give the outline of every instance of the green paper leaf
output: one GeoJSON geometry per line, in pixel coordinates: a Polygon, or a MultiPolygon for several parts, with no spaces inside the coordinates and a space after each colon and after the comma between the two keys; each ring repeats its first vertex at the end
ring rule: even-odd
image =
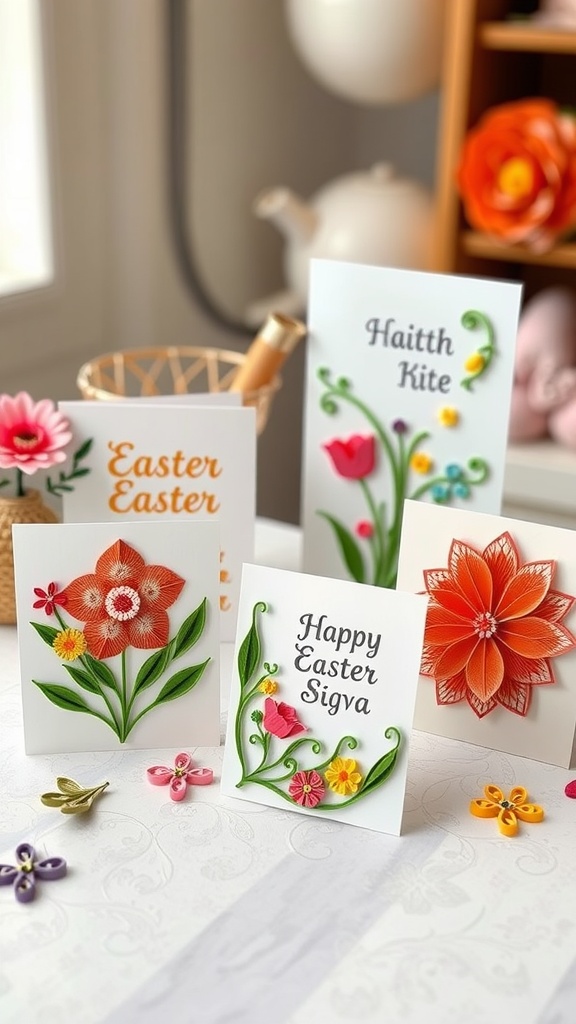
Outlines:
{"type": "Polygon", "coordinates": [[[183,669],[173,675],[162,688],[152,707],[178,698],[189,692],[199,681],[203,674],[206,667],[212,658],[208,658],[203,663],[183,669]]]}
{"type": "Polygon", "coordinates": [[[67,479],[74,479],[88,475],[91,471],[89,467],[80,468],[76,469],[69,475],[67,479]]]}
{"type": "Polygon", "coordinates": [[[100,695],[100,691],[98,686],[92,677],[89,673],[73,666],[65,665],[63,666],[75,682],[83,689],[91,693],[100,695]]]}
{"type": "Polygon", "coordinates": [[[174,656],[172,650],[174,641],[170,641],[166,646],[156,651],[143,663],[138,672],[135,681],[133,695],[134,697],[159,679],[174,656]]]}
{"type": "Polygon", "coordinates": [[[395,734],[397,739],[395,747],[377,761],[369,771],[361,788],[361,793],[364,794],[379,787],[389,776],[392,772],[395,766],[398,755],[401,740],[399,731],[395,727],[391,727],[385,731],[387,738],[391,738],[389,734],[395,734]]]}
{"type": "Polygon", "coordinates": [[[103,685],[116,690],[116,680],[111,670],[103,662],[96,659],[91,655],[87,653],[82,656],[82,662],[87,670],[91,673],[98,682],[103,685]]]}
{"type": "Polygon", "coordinates": [[[242,687],[246,686],[260,662],[261,652],[261,646],[257,623],[257,614],[259,610],[264,612],[268,609],[264,602],[258,602],[254,605],[251,625],[240,647],[238,655],[238,669],[240,681],[242,687]]]}
{"type": "Polygon", "coordinates": [[[66,687],[56,684],[39,682],[35,680],[31,680],[53,704],[65,710],[95,714],[95,713],[83,699],[81,696],[66,687]]]}
{"type": "Polygon", "coordinates": [[[46,624],[41,623],[31,622],[31,624],[41,638],[47,645],[52,647],[55,637],[59,634],[60,630],[46,624]]]}
{"type": "Polygon", "coordinates": [[[70,796],[75,796],[83,792],[83,788],[76,781],[66,777],[57,777],[56,781],[58,789],[63,794],[70,796]]]}
{"type": "Polygon", "coordinates": [[[188,651],[198,640],[201,636],[203,632],[206,620],[207,599],[205,597],[200,604],[185,620],[179,629],[173,641],[173,659],[177,658],[188,651]]]}
{"type": "Polygon", "coordinates": [[[88,438],[80,447],[74,454],[73,459],[75,464],[80,461],[88,454],[91,449],[93,445],[93,438],[88,438]]]}
{"type": "Polygon", "coordinates": [[[365,569],[363,557],[360,548],[345,526],[332,516],[325,512],[319,510],[317,514],[323,517],[332,526],[341,555],[350,574],[354,580],[360,583],[365,583],[365,569]]]}

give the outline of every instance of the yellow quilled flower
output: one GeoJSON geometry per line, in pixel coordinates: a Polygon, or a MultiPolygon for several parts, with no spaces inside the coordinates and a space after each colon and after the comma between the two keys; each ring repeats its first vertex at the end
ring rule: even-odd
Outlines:
{"type": "Polygon", "coordinates": [[[470,804],[470,813],[477,817],[486,818],[496,817],[499,829],[502,834],[509,837],[516,835],[518,828],[518,820],[528,823],[537,823],[542,821],[544,817],[544,811],[541,806],[528,802],[528,794],[525,788],[519,786],[513,787],[507,799],[499,788],[493,785],[487,785],[484,789],[484,798],[473,799],[470,804]]]}
{"type": "Polygon", "coordinates": [[[458,410],[456,408],[449,406],[442,406],[438,411],[437,417],[440,424],[445,427],[453,427],[457,425],[460,417],[458,410]]]}
{"type": "Polygon", "coordinates": [[[476,351],[469,356],[464,363],[464,367],[467,372],[476,373],[484,367],[485,362],[485,358],[480,352],[476,351]]]}
{"type": "Polygon", "coordinates": [[[362,775],[356,770],[357,766],[355,760],[346,758],[336,757],[330,764],[325,773],[325,777],[331,790],[342,796],[346,796],[356,793],[359,785],[362,780],[362,775]]]}
{"type": "Polygon", "coordinates": [[[87,648],[87,643],[84,633],[80,630],[73,628],[65,628],[58,633],[55,637],[52,644],[53,648],[58,656],[63,660],[70,661],[74,660],[84,654],[87,648]]]}
{"type": "Polygon", "coordinates": [[[260,691],[269,696],[275,694],[278,689],[278,685],[277,681],[269,678],[267,678],[260,683],[259,688],[260,691]]]}
{"type": "Polygon", "coordinates": [[[413,454],[410,460],[410,467],[416,472],[420,474],[425,474],[430,472],[433,466],[433,460],[427,453],[419,451],[413,454]]]}

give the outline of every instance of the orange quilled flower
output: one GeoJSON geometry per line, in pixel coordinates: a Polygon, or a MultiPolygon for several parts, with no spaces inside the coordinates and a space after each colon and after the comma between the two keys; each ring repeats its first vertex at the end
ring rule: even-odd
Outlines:
{"type": "Polygon", "coordinates": [[[561,111],[552,101],[542,98],[530,98],[497,106],[487,111],[465,139],[457,179],[468,221],[475,228],[513,244],[521,242],[536,251],[544,251],[551,248],[559,236],[576,227],[576,118],[561,111]]]}
{"type": "Polygon", "coordinates": [[[521,564],[518,551],[510,534],[506,532],[490,543],[481,554],[462,541],[454,540],[450,549],[447,568],[424,570],[426,590],[430,597],[426,623],[421,673],[435,679],[437,704],[452,704],[466,699],[479,719],[494,710],[498,705],[521,716],[528,714],[533,685],[555,683],[549,660],[576,648],[576,637],[561,623],[576,599],[551,588],[555,565],[551,560],[521,564]]]}
{"type": "Polygon", "coordinates": [[[540,823],[544,817],[544,811],[541,806],[528,802],[528,794],[525,788],[519,786],[513,787],[507,799],[499,788],[493,785],[489,785],[484,788],[484,798],[473,799],[470,804],[470,813],[477,817],[484,818],[491,818],[496,817],[500,832],[509,837],[514,836],[518,830],[518,820],[528,823],[540,823]]]}
{"type": "Polygon", "coordinates": [[[109,658],[121,653],[129,646],[142,649],[155,649],[165,646],[169,637],[169,621],[166,609],[176,601],[184,585],[184,579],[166,567],[159,565],[147,565],[141,555],[127,543],[119,539],[105,551],[97,561],[95,572],[77,578],[63,591],[66,601],[66,610],[73,617],[84,623],[83,631],[89,652],[97,658],[109,658]]]}

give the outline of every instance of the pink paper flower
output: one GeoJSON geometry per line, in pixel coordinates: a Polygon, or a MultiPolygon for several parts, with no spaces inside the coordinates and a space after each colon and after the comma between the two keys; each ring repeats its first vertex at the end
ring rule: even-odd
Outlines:
{"type": "Polygon", "coordinates": [[[374,436],[352,435],[349,439],[345,440],[336,439],[322,446],[330,457],[337,473],[342,477],[355,480],[362,479],[371,474],[374,469],[376,454],[375,440],[374,436]]]}
{"type": "Polygon", "coordinates": [[[355,529],[358,536],[364,539],[370,539],[374,534],[374,526],[370,521],[366,520],[362,520],[357,523],[355,529]]]}
{"type": "Polygon", "coordinates": [[[264,727],[268,732],[277,737],[283,739],[301,732],[306,731],[306,727],[299,721],[296,710],[292,707],[282,702],[278,703],[270,697],[265,699],[264,708],[264,714],[263,723],[264,727]]]}
{"type": "Polygon", "coordinates": [[[292,778],[289,785],[289,793],[295,802],[304,807],[313,808],[317,806],[323,798],[325,793],[325,787],[321,776],[314,770],[307,771],[298,771],[292,778]]]}
{"type": "Polygon", "coordinates": [[[188,785],[207,785],[213,783],[213,770],[206,768],[191,768],[192,761],[188,753],[180,753],[175,757],[174,768],[163,766],[153,766],[147,769],[147,778],[152,785],[159,786],[170,785],[170,798],[175,801],[179,801],[183,799],[186,793],[188,785]]]}
{"type": "Polygon", "coordinates": [[[59,413],[51,400],[45,399],[36,404],[27,392],[21,392],[13,397],[6,394],[0,395],[0,468],[7,469],[16,468],[29,475],[65,460],[66,454],[63,450],[72,438],[68,421],[59,413]]]}

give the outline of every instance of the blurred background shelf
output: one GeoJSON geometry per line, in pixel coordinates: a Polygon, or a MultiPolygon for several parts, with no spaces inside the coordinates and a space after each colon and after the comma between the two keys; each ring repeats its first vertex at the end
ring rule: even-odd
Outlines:
{"type": "Polygon", "coordinates": [[[537,22],[527,21],[520,21],[504,22],[496,21],[480,24],[478,31],[478,38],[480,45],[487,49],[497,50],[563,54],[576,54],[576,32],[560,30],[546,29],[539,26],[537,22]]]}
{"type": "Polygon", "coordinates": [[[508,446],[504,490],[503,514],[516,518],[574,529],[576,525],[576,452],[560,446],[548,439],[537,443],[508,446]]]}
{"type": "Polygon", "coordinates": [[[499,242],[478,232],[464,231],[460,237],[462,248],[467,255],[473,257],[546,267],[552,267],[576,269],[576,243],[567,243],[556,247],[551,251],[543,253],[536,253],[522,246],[511,246],[499,242]]]}

